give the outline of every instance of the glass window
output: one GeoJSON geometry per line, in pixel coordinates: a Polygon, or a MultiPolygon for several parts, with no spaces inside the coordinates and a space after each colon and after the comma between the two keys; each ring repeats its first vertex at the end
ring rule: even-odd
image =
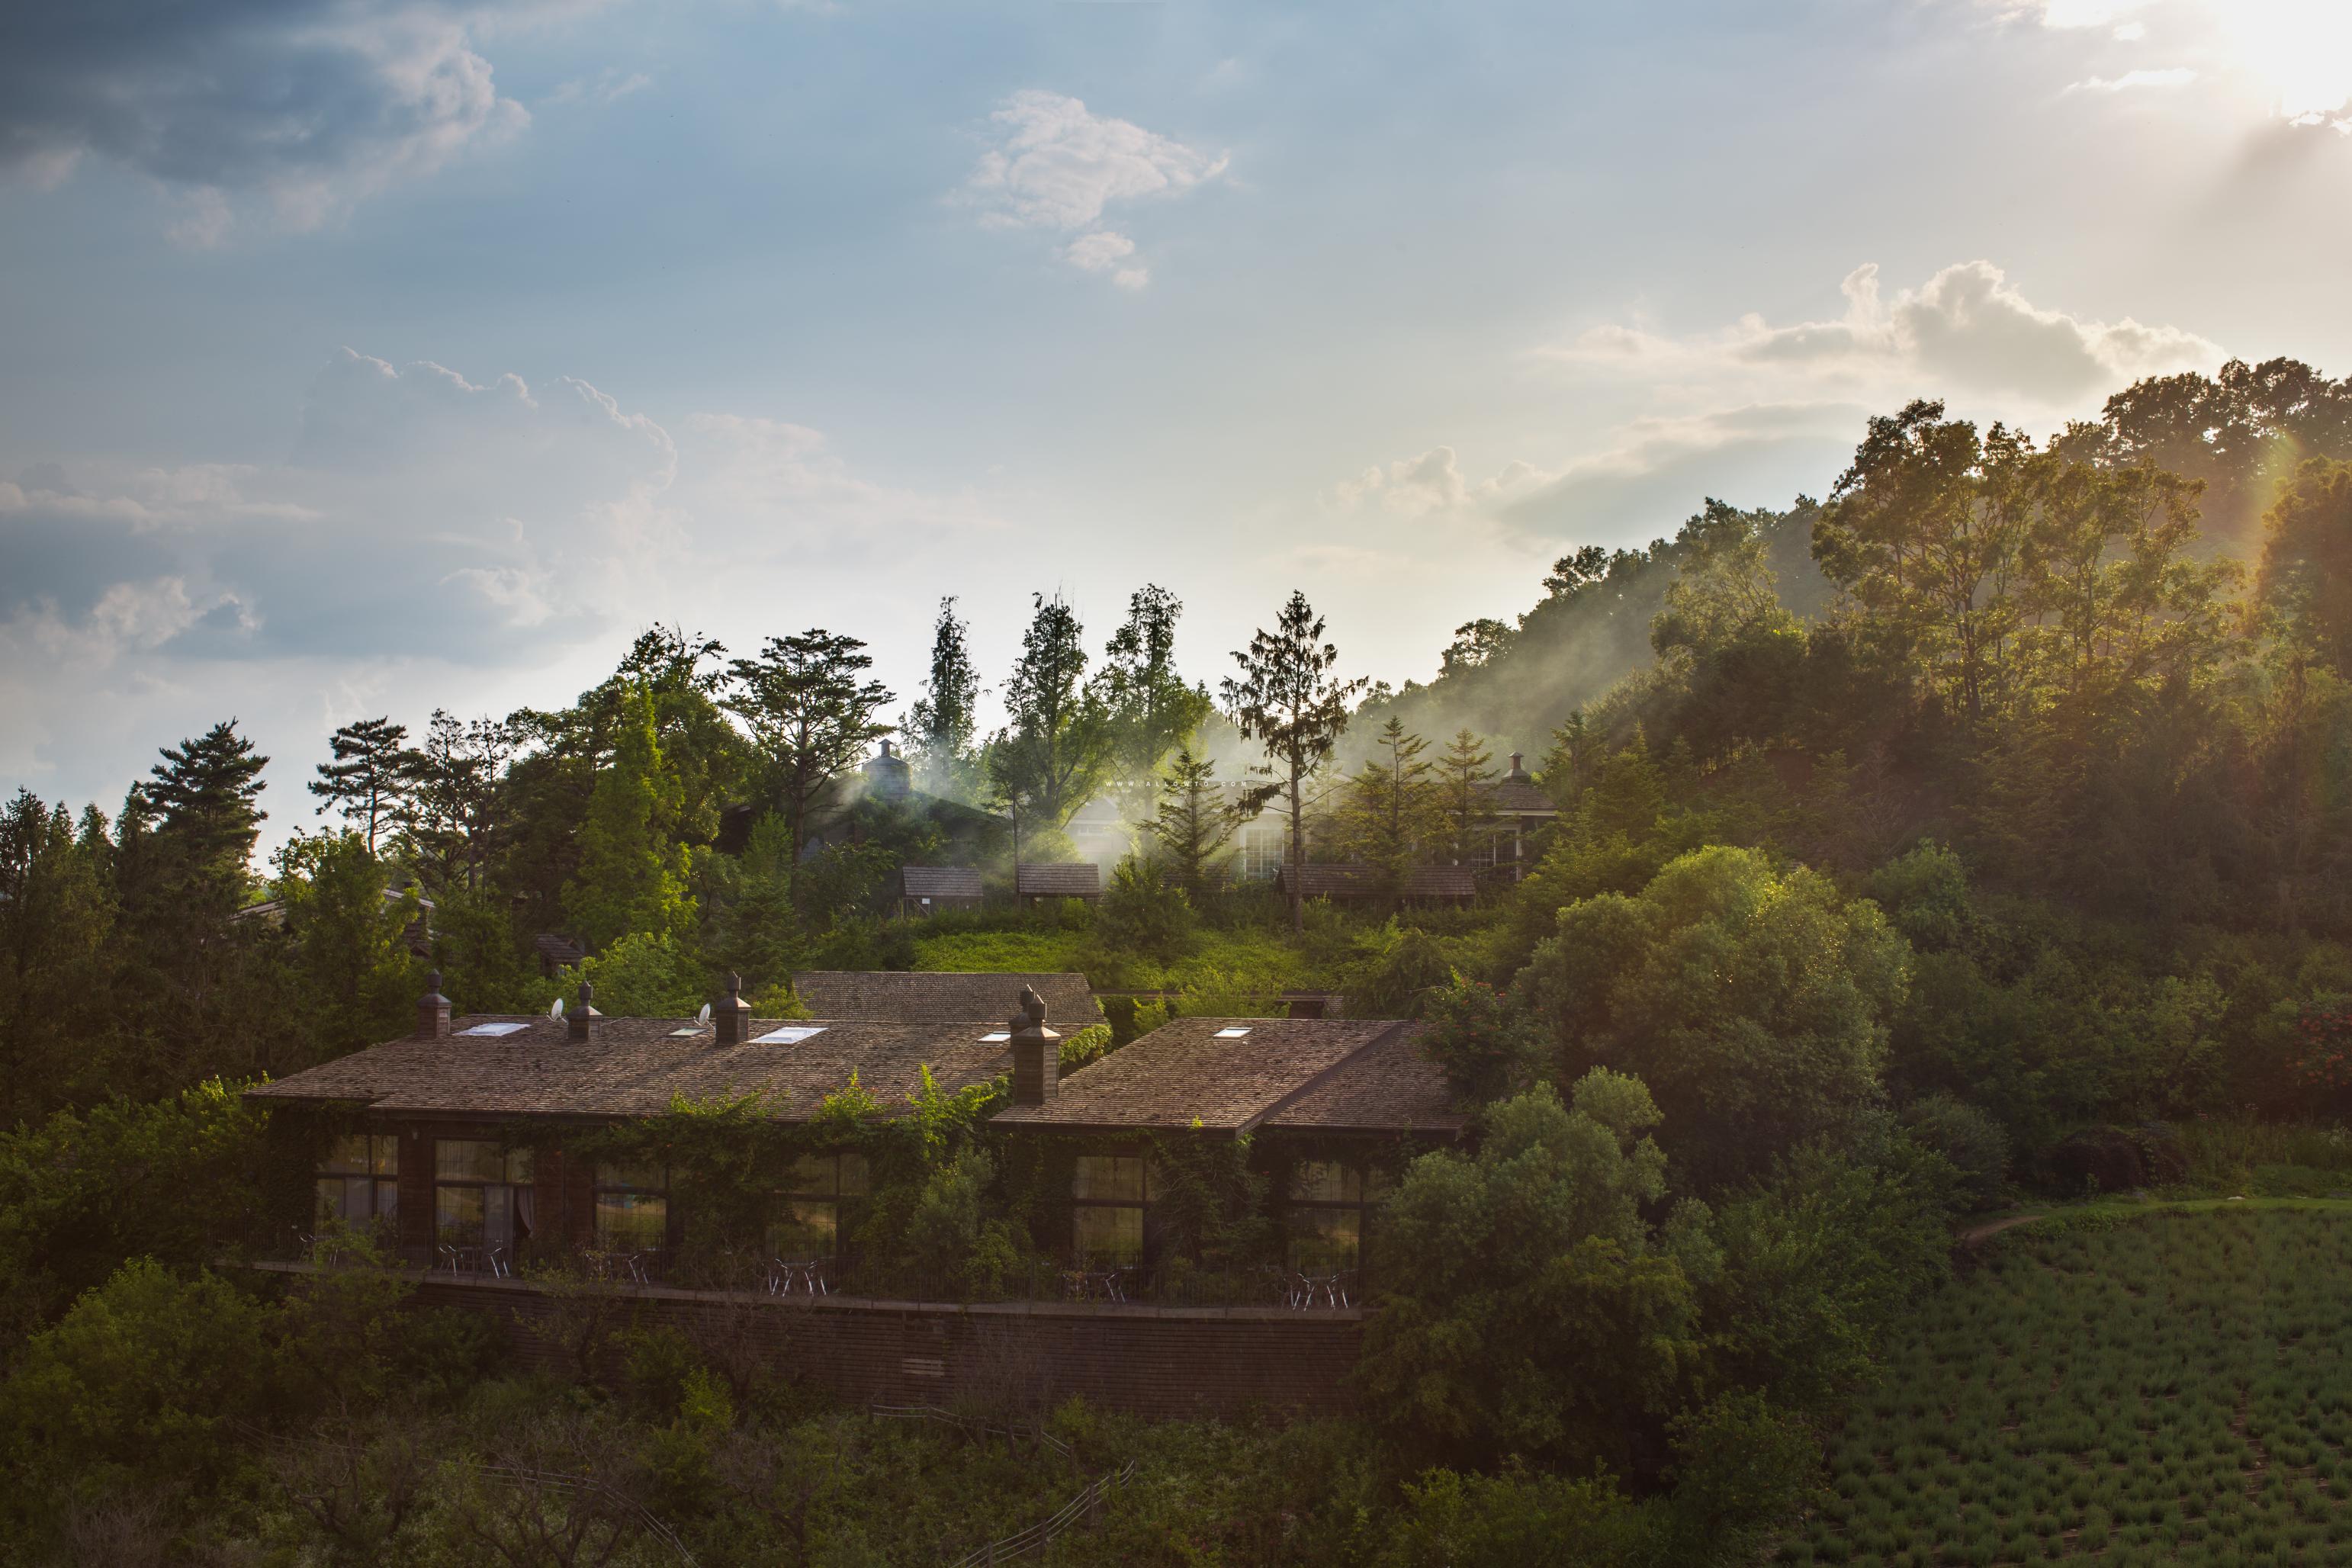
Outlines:
{"type": "Polygon", "coordinates": [[[355,1225],[396,1217],[398,1144],[397,1134],[362,1132],[341,1136],[332,1142],[320,1165],[316,1185],[316,1218],[321,1225],[333,1221],[355,1225]]]}
{"type": "Polygon", "coordinates": [[[506,1151],[494,1140],[436,1139],[434,1156],[436,1181],[435,1221],[436,1243],[449,1247],[487,1247],[513,1251],[532,1235],[535,1205],[531,1185],[533,1164],[530,1149],[506,1151]]]}
{"type": "Polygon", "coordinates": [[[1081,1155],[1076,1158],[1072,1195],[1078,1200],[1140,1203],[1145,1199],[1144,1160],[1137,1156],[1081,1155]]]}
{"type": "Polygon", "coordinates": [[[1288,1194],[1294,1203],[1360,1204],[1365,1199],[1361,1168],[1341,1161],[1302,1161],[1293,1170],[1288,1194]]]}
{"type": "Polygon", "coordinates": [[[1139,1264],[1143,1257],[1143,1208],[1139,1205],[1081,1205],[1075,1209],[1074,1239],[1076,1251],[1082,1264],[1090,1267],[1139,1264]]]}
{"type": "Polygon", "coordinates": [[[597,1166],[594,1224],[597,1247],[609,1251],[661,1251],[667,1246],[667,1171],[657,1164],[605,1163],[597,1166]]]}
{"type": "Polygon", "coordinates": [[[1358,1206],[1301,1207],[1291,1212],[1289,1232],[1289,1267],[1307,1275],[1328,1275],[1356,1268],[1360,1261],[1362,1214],[1358,1206]]]}
{"type": "Polygon", "coordinates": [[[838,1205],[824,1199],[786,1199],[781,1205],[768,1232],[767,1240],[772,1256],[787,1259],[832,1257],[835,1253],[838,1230],[838,1205]]]}

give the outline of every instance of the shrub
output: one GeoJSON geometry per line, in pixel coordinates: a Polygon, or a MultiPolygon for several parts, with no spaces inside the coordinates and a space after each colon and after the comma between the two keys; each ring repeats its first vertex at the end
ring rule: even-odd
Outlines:
{"type": "Polygon", "coordinates": [[[2007,1133],[1990,1115],[1948,1094],[1930,1093],[1915,1100],[1901,1111],[1901,1124],[1913,1140],[1948,1160],[1958,1173],[1961,1189],[1972,1209],[1982,1210],[1998,1206],[2004,1190],[2010,1147],[2007,1133]]]}
{"type": "Polygon", "coordinates": [[[1097,942],[1112,951],[1137,953],[1164,962],[1178,956],[1191,942],[1196,921],[1190,900],[1182,888],[1167,878],[1159,861],[1129,855],[1116,867],[1093,922],[1097,942]]]}
{"type": "Polygon", "coordinates": [[[1425,1006],[1429,1027],[1422,1048],[1443,1070],[1452,1094],[1458,1104],[1484,1104],[1526,1089],[1539,1070],[1542,1052],[1530,1021],[1490,985],[1455,981],[1429,994],[1425,1006]]]}

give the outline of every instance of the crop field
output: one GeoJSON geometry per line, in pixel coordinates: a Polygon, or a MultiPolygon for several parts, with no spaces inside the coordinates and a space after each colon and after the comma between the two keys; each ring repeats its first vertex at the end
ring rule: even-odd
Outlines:
{"type": "Polygon", "coordinates": [[[2105,1564],[2352,1564],[2352,1213],[2247,1208],[2136,1217],[2101,1228],[2022,1226],[1989,1243],[1977,1270],[1923,1304],[1915,1331],[1892,1349],[1885,1378],[1830,1444],[1831,1495],[1781,1562],[1872,1564],[2001,1564],[2090,1558],[2105,1564]]]}

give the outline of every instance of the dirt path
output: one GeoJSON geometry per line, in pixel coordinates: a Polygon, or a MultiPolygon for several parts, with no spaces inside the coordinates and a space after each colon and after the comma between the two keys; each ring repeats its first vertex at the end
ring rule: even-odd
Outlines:
{"type": "Polygon", "coordinates": [[[1973,1246],[1992,1236],[2012,1227],[2040,1220],[2048,1216],[2039,1214],[2006,1217],[1982,1224],[1963,1230],[1957,1238],[1960,1246],[1973,1246]]]}

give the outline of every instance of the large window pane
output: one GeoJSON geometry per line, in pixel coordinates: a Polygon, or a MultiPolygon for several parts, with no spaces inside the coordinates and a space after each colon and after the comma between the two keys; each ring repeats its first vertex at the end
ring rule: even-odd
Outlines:
{"type": "Polygon", "coordinates": [[[1293,1201],[1306,1203],[1358,1203],[1363,1200],[1363,1185],[1360,1168],[1340,1161],[1306,1161],[1294,1167],[1288,1194],[1293,1201]]]}
{"type": "Polygon", "coordinates": [[[475,1247],[487,1243],[484,1188],[477,1186],[440,1186],[436,1193],[436,1237],[442,1245],[475,1247]]]}
{"type": "Polygon", "coordinates": [[[838,1175],[837,1156],[831,1153],[800,1155],[793,1163],[785,1178],[787,1191],[794,1193],[829,1194],[837,1191],[838,1175]]]}
{"type": "Polygon", "coordinates": [[[1145,1196],[1143,1174],[1144,1162],[1140,1157],[1083,1155],[1076,1158],[1072,1195],[1076,1198],[1139,1203],[1145,1196]]]}
{"type": "Polygon", "coordinates": [[[600,1191],[595,1199],[595,1232],[598,1247],[610,1251],[659,1251],[667,1244],[667,1202],[660,1194],[600,1191]]]}
{"type": "Polygon", "coordinates": [[[1074,1210],[1074,1246],[1080,1261],[1090,1268],[1140,1263],[1143,1251],[1143,1209],[1139,1205],[1082,1205],[1074,1210]]]}
{"type": "Polygon", "coordinates": [[[439,1139],[436,1141],[435,1158],[436,1180],[445,1181],[497,1182],[505,1178],[505,1162],[495,1141],[439,1139]]]}
{"type": "Polygon", "coordinates": [[[1327,1275],[1357,1268],[1360,1253],[1360,1211],[1353,1208],[1298,1209],[1290,1215],[1290,1268],[1309,1275],[1327,1275]]]}
{"type": "Polygon", "coordinates": [[[600,1163],[597,1168],[595,1185],[601,1188],[617,1188],[658,1193],[667,1189],[666,1172],[658,1163],[600,1163]]]}
{"type": "Polygon", "coordinates": [[[866,1155],[853,1152],[844,1152],[839,1156],[839,1191],[845,1195],[864,1195],[870,1190],[870,1173],[866,1155]]]}
{"type": "Polygon", "coordinates": [[[780,1206],[775,1219],[770,1226],[767,1238],[772,1256],[790,1259],[835,1255],[838,1226],[837,1205],[828,1200],[788,1200],[780,1206]]]}

